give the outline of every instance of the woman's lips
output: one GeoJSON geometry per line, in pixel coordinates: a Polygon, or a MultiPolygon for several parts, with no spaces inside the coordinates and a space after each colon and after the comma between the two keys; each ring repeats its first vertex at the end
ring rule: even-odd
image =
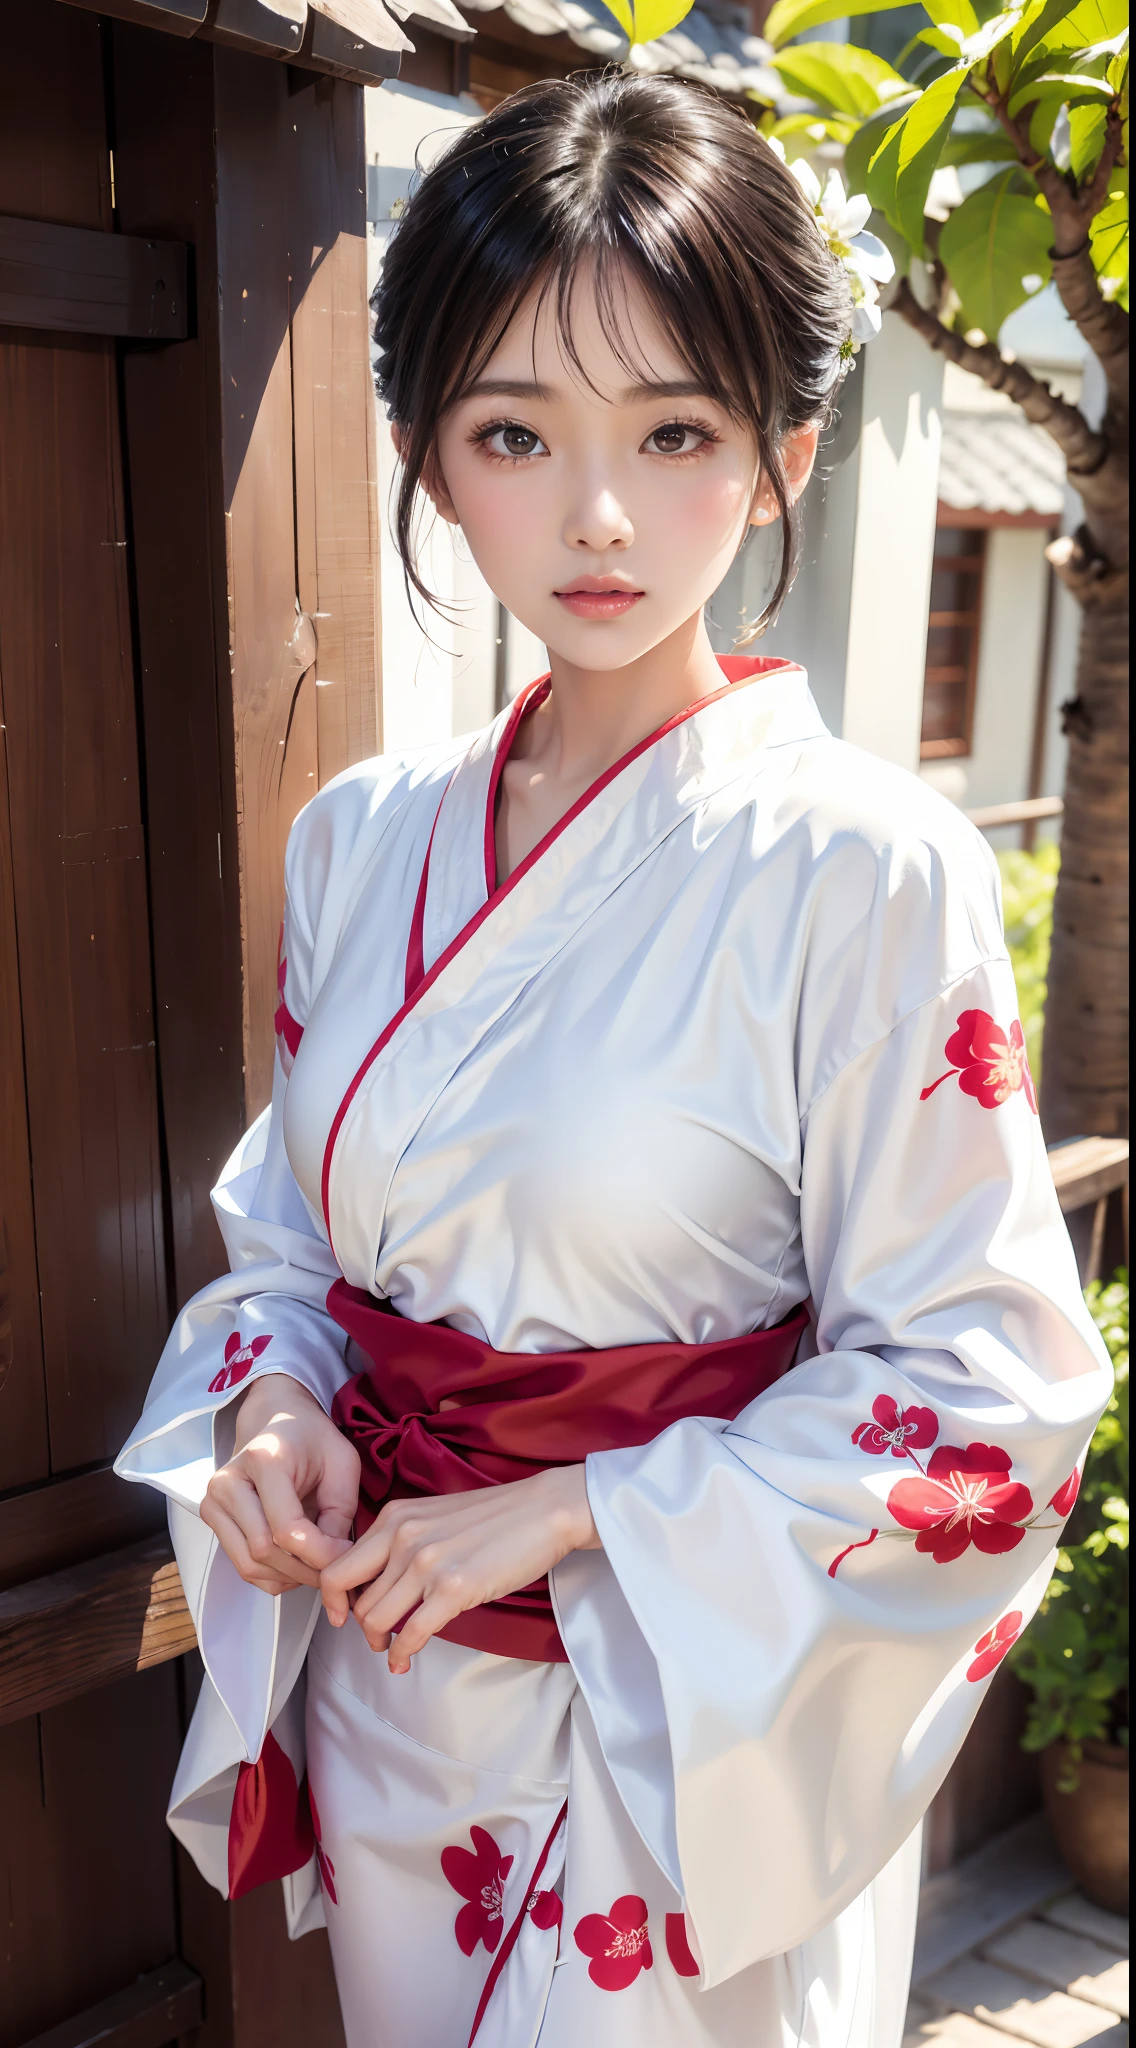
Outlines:
{"type": "Polygon", "coordinates": [[[645,595],[642,591],[617,588],[600,589],[582,587],[554,592],[560,603],[576,616],[596,620],[615,618],[629,611],[645,595]]]}

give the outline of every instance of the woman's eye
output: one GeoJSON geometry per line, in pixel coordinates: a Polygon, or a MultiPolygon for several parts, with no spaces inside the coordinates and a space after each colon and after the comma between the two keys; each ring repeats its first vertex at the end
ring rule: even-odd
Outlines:
{"type": "Polygon", "coordinates": [[[484,437],[484,444],[493,454],[513,459],[521,459],[544,451],[544,444],[535,432],[518,424],[505,424],[494,429],[484,437]]]}
{"type": "Polygon", "coordinates": [[[693,453],[710,438],[704,431],[693,426],[677,423],[670,423],[652,431],[644,445],[648,452],[670,455],[693,453]]]}

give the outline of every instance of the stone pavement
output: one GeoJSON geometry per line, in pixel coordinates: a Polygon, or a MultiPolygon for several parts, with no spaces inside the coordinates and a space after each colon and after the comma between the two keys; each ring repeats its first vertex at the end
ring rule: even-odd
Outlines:
{"type": "Polygon", "coordinates": [[[1034,2048],[1128,2048],[1128,1924],[1093,1905],[1072,1886],[1039,1815],[924,1887],[904,2048],[1010,2048],[1013,2041],[1034,2048]]]}

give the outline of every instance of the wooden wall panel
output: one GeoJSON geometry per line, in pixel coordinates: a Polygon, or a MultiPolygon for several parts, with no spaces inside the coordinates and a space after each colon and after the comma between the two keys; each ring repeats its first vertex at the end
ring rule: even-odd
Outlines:
{"type": "Polygon", "coordinates": [[[175,1300],[179,1305],[216,1273],[224,1260],[208,1194],[245,1123],[238,873],[218,370],[218,297],[214,232],[213,50],[116,23],[111,44],[118,218],[125,232],[183,239],[194,251],[196,330],[184,344],[124,352],[122,382],[135,577],[142,736],[148,796],[148,838],[157,1030],[167,1165],[175,1300]]]}
{"type": "Polygon", "coordinates": [[[291,254],[286,207],[291,139],[317,89],[314,85],[289,98],[285,73],[254,58],[221,49],[215,53],[217,162],[217,237],[220,310],[220,362],[234,760],[239,841],[246,1115],[257,1115],[271,1091],[277,949],[283,892],[283,854],[291,819],[317,786],[314,649],[311,623],[300,617],[297,599],[292,449],[291,254]]]}
{"type": "MultiPolygon", "coordinates": [[[[9,809],[9,786],[3,687],[3,639],[0,631],[0,1492],[44,1478],[50,1469],[26,1094],[9,809]]],[[[0,493],[4,456],[0,453],[0,493]]]]}
{"type": "MultiPolygon", "coordinates": [[[[0,1490],[32,1482],[50,1471],[28,1131],[9,799],[20,801],[20,761],[10,759],[3,689],[6,637],[0,614],[0,865],[0,1490]]],[[[91,68],[99,63],[98,29],[94,21],[68,23],[63,8],[43,10],[39,18],[13,0],[0,0],[0,32],[6,60],[0,68],[0,211],[90,227],[109,225],[109,188],[101,96],[90,89],[91,68]],[[56,97],[55,118],[41,122],[39,96],[25,87],[26,73],[50,65],[56,97]]],[[[0,437],[0,504],[4,498],[12,443],[0,437]]]]}
{"type": "Polygon", "coordinates": [[[166,1961],[177,1949],[173,1844],[162,1822],[178,1748],[177,1666],[168,1664],[0,1730],[0,1894],[4,1901],[4,1939],[0,1944],[0,2048],[12,2048],[166,1961]]]}
{"type": "Polygon", "coordinates": [[[292,324],[297,568],[299,601],[316,625],[318,775],[320,783],[380,749],[378,556],[379,534],[374,388],[369,365],[365,199],[356,170],[364,150],[362,95],[313,95],[312,117],[298,130],[299,162],[293,197],[294,307],[292,324]]]}
{"type": "Polygon", "coordinates": [[[343,81],[317,80],[292,93],[282,72],[229,51],[216,52],[217,223],[220,353],[236,790],[240,852],[247,1110],[255,1115],[270,1093],[283,851],[291,819],[323,780],[377,747],[377,502],[367,347],[361,93],[343,81]]]}
{"type": "MultiPolygon", "coordinates": [[[[113,1456],[135,1414],[167,1322],[150,956],[113,342],[10,331],[0,341],[0,634],[11,811],[12,861],[52,1470],[63,1471],[113,1456]]],[[[96,24],[64,8],[10,9],[18,65],[7,69],[0,118],[0,203],[30,216],[48,209],[79,225],[108,226],[101,60],[96,24]]]]}
{"type": "Polygon", "coordinates": [[[113,343],[21,338],[15,329],[0,345],[0,441],[5,448],[0,505],[0,622],[10,784],[19,793],[12,817],[13,863],[52,1467],[57,1472],[113,1456],[136,1413],[167,1323],[148,922],[118,458],[118,430],[113,343]]]}

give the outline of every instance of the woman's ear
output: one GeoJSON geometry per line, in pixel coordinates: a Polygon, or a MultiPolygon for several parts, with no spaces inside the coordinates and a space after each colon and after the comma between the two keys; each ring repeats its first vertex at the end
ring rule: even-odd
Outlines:
{"type": "MultiPolygon", "coordinates": [[[[805,489],[814,468],[819,440],[820,426],[815,422],[792,430],[782,441],[780,451],[789,488],[790,500],[795,503],[805,489]]],[[[754,501],[749,523],[755,525],[771,523],[779,517],[780,509],[770,483],[763,472],[754,501]]]]}
{"type": "MultiPolygon", "coordinates": [[[[455,526],[460,523],[439,465],[436,450],[432,450],[422,473],[421,484],[441,517],[455,526]]],[[[392,420],[390,427],[391,436],[396,455],[402,460],[404,449],[404,436],[401,424],[392,420]]]]}

